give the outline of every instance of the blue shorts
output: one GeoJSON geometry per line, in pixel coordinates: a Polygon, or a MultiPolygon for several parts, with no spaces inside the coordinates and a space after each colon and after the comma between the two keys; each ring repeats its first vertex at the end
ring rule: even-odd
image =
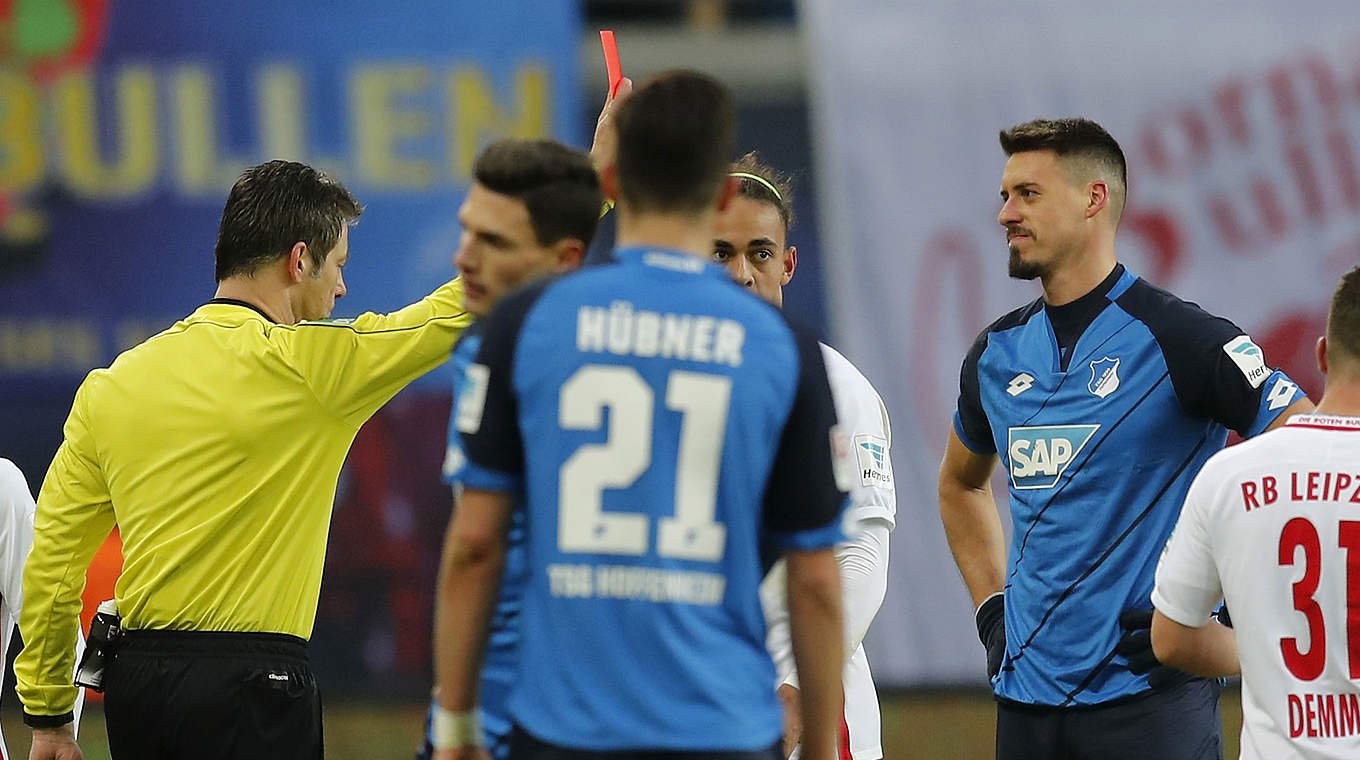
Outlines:
{"type": "Polygon", "coordinates": [[[1219,681],[1196,678],[1165,690],[1098,706],[1071,708],[1040,707],[999,700],[996,739],[996,760],[1173,760],[1222,760],[1223,750],[1219,697],[1222,687],[1219,681]]]}

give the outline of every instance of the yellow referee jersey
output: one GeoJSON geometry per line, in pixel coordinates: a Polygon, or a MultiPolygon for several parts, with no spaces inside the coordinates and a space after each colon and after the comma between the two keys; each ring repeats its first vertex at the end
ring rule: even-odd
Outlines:
{"type": "Polygon", "coordinates": [[[451,281],[416,303],[387,316],[367,313],[354,319],[278,325],[246,303],[214,301],[117,358],[109,368],[92,371],[79,388],[64,428],[64,437],[39,494],[34,544],[24,574],[21,631],[26,644],[15,666],[19,696],[30,715],[61,715],[71,710],[76,694],[72,681],[74,647],[86,568],[116,523],[121,533],[125,563],[114,592],[125,628],[284,633],[309,638],[315,620],[328,530],[339,472],[359,427],[406,384],[442,363],[471,316],[463,311],[462,280],[451,281]]]}

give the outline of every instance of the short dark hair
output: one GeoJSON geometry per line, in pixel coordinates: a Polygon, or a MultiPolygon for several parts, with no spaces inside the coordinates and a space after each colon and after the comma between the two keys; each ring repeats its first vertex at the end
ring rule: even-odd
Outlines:
{"type": "Polygon", "coordinates": [[[574,238],[589,246],[596,231],[603,199],[596,173],[588,154],[548,139],[503,139],[492,143],[477,158],[473,172],[475,181],[491,191],[519,199],[526,205],[538,245],[547,246],[566,238],[574,238]]]}
{"type": "Polygon", "coordinates": [[[318,270],[337,243],[343,226],[355,223],[362,213],[362,207],[339,181],[305,164],[289,161],[273,160],[248,169],[239,177],[229,194],[222,216],[214,251],[216,282],[233,276],[251,274],[261,267],[286,255],[298,241],[305,243],[311,263],[318,270]]]}
{"type": "Polygon", "coordinates": [[[1063,118],[1059,119],[1036,119],[1000,131],[999,136],[1001,147],[1008,157],[1021,152],[1052,150],[1061,158],[1076,159],[1099,169],[1101,174],[1117,181],[1117,187],[1110,188],[1115,204],[1114,208],[1116,221],[1122,212],[1127,193],[1127,166],[1124,154],[1117,141],[1099,123],[1083,118],[1063,118]]]}
{"type": "Polygon", "coordinates": [[[647,212],[701,212],[717,198],[728,172],[728,164],[735,145],[735,108],[727,89],[716,80],[696,72],[672,71],[653,76],[621,104],[616,119],[618,134],[617,164],[620,200],[631,209],[647,212]]]}
{"type": "Polygon", "coordinates": [[[761,161],[755,151],[750,151],[729,166],[729,176],[736,176],[739,181],[738,188],[738,195],[774,205],[779,212],[787,234],[794,222],[792,205],[793,195],[793,186],[792,177],[777,170],[761,161]],[[738,176],[743,174],[752,175],[760,179],[738,176]]]}
{"type": "Polygon", "coordinates": [[[1332,297],[1326,329],[1328,352],[1334,356],[1338,351],[1344,354],[1353,362],[1360,361],[1360,267],[1355,267],[1343,276],[1332,297]]]}

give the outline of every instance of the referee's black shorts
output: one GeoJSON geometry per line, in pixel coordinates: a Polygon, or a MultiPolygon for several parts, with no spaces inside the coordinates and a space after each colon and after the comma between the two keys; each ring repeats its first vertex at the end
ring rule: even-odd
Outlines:
{"type": "Polygon", "coordinates": [[[308,665],[305,640],[284,634],[171,631],[128,631],[119,642],[117,651],[105,672],[105,710],[111,756],[116,760],[318,760],[323,757],[321,701],[317,685],[308,665]]]}
{"type": "Polygon", "coordinates": [[[623,751],[591,751],[572,749],[550,744],[534,737],[515,724],[509,736],[509,760],[784,760],[778,743],[767,750],[727,752],[696,752],[653,750],[623,751]]]}

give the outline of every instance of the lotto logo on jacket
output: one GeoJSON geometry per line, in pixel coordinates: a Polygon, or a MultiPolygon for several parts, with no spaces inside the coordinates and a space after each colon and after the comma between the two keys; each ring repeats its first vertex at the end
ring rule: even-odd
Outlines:
{"type": "Polygon", "coordinates": [[[1009,429],[1008,453],[1012,483],[1016,489],[1044,489],[1053,487],[1067,468],[1101,425],[1095,424],[1055,426],[1013,427],[1009,429]]]}

